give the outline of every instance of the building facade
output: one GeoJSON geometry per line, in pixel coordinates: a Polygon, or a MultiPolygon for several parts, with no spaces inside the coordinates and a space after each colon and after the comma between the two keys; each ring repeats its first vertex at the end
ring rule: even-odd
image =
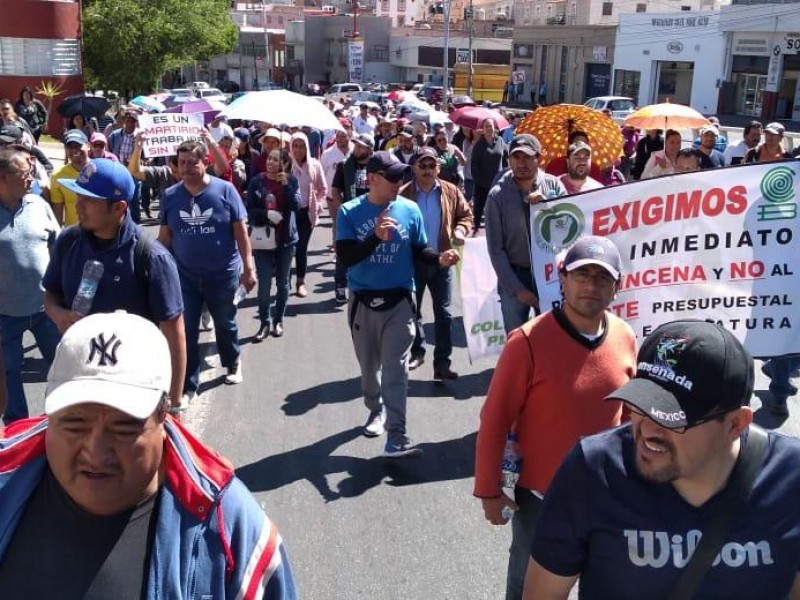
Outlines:
{"type": "MultiPolygon", "coordinates": [[[[348,67],[349,45],[353,38],[354,20],[352,16],[340,16],[306,16],[303,22],[302,37],[298,33],[297,26],[293,25],[287,43],[287,54],[291,61],[302,55],[304,61],[301,85],[305,82],[339,83],[348,81],[348,67]]],[[[356,27],[364,44],[364,57],[362,83],[398,81],[400,70],[389,62],[390,22],[388,17],[358,16],[356,27]]],[[[293,70],[299,69],[297,63],[289,63],[294,65],[293,70]]],[[[295,75],[294,80],[301,79],[295,75]]]]}
{"type": "Polygon", "coordinates": [[[392,27],[413,27],[416,21],[418,12],[417,7],[419,3],[415,0],[377,0],[375,4],[375,16],[389,18],[392,27]]]}
{"type": "Polygon", "coordinates": [[[708,11],[718,9],[723,0],[516,0],[513,15],[518,26],[545,25],[581,26],[592,25],[617,25],[622,15],[648,13],[660,13],[678,11],[694,14],[699,11],[708,11]]]}
{"type": "MultiPolygon", "coordinates": [[[[390,63],[401,71],[399,81],[410,82],[433,82],[441,85],[444,68],[444,37],[442,29],[427,29],[417,28],[412,31],[404,30],[395,30],[391,36],[389,52],[390,63]]],[[[498,37],[481,37],[474,35],[472,41],[473,63],[499,65],[510,65],[512,40],[508,38],[498,37]]],[[[452,69],[459,62],[468,62],[470,41],[468,32],[460,29],[450,30],[448,41],[448,66],[452,69]]]]}
{"type": "MultiPolygon", "coordinates": [[[[55,107],[64,97],[84,92],[81,55],[81,4],[76,0],[53,1],[47,0],[14,0],[12,9],[10,1],[6,0],[0,18],[0,96],[16,101],[23,86],[29,86],[35,91],[47,82],[59,87],[60,93],[53,101],[55,107]]],[[[52,110],[49,127],[52,134],[60,135],[62,127],[61,118],[52,110]]],[[[36,96],[47,105],[47,99],[40,94],[36,96]]]]}
{"type": "Polygon", "coordinates": [[[682,11],[673,13],[649,14],[630,14],[621,16],[616,41],[616,57],[614,63],[614,95],[631,96],[641,106],[667,101],[687,105],[704,114],[716,114],[726,51],[724,34],[720,27],[720,12],[703,12],[693,13],[682,11]]]}
{"type": "Polygon", "coordinates": [[[800,3],[788,2],[784,4],[758,3],[754,2],[723,7],[720,12],[720,28],[724,33],[726,43],[730,50],[726,56],[721,77],[723,81],[719,96],[720,112],[748,115],[764,120],[785,119],[800,120],[800,3]]]}
{"type": "Polygon", "coordinates": [[[611,89],[612,71],[615,55],[615,26],[568,26],[558,27],[515,27],[513,43],[512,72],[517,73],[516,81],[522,80],[522,86],[518,82],[515,90],[518,103],[529,104],[536,102],[550,104],[564,102],[582,105],[588,98],[610,94],[611,89]],[[546,92],[543,100],[540,91],[546,92]],[[542,83],[546,84],[543,91],[542,83]]]}

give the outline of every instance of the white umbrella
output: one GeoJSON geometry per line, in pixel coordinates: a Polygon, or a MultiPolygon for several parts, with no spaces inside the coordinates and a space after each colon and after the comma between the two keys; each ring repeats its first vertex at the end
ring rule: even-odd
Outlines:
{"type": "Polygon", "coordinates": [[[324,130],[335,129],[339,130],[343,129],[337,118],[322,104],[310,97],[285,90],[271,90],[247,93],[234,101],[220,113],[229,119],[250,120],[266,122],[275,125],[285,125],[291,127],[299,127],[306,126],[324,130]]]}

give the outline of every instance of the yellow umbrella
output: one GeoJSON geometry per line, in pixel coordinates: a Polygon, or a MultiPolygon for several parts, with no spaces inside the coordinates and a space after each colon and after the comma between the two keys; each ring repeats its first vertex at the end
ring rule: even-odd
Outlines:
{"type": "Polygon", "coordinates": [[[690,107],[683,105],[666,102],[647,106],[638,109],[624,120],[624,124],[639,129],[659,129],[663,130],[672,129],[688,129],[699,128],[709,124],[709,120],[701,114],[690,107]]]}
{"type": "Polygon", "coordinates": [[[560,104],[540,108],[531,113],[518,124],[515,130],[515,135],[526,133],[534,135],[542,145],[543,151],[540,160],[542,167],[555,158],[567,156],[567,143],[569,134],[574,131],[582,131],[587,134],[592,150],[592,163],[602,168],[612,165],[622,152],[623,140],[619,127],[611,118],[600,112],[582,105],[560,104]]]}

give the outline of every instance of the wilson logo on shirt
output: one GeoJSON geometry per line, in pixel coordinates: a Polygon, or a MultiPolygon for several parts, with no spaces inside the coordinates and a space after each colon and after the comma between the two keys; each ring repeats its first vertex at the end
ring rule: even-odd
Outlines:
{"type": "MultiPolygon", "coordinates": [[[[682,569],[688,564],[698,545],[702,535],[698,529],[691,529],[684,536],[677,534],[671,535],[664,531],[627,530],[623,532],[627,542],[629,558],[632,564],[639,567],[663,568],[669,564],[676,568],[682,569]]],[[[736,568],[744,566],[755,567],[774,564],[771,552],[771,547],[768,541],[762,540],[757,542],[750,541],[745,543],[731,542],[725,544],[715,558],[712,566],[717,566],[721,563],[729,567],[736,568]]]]}
{"type": "Polygon", "coordinates": [[[191,207],[191,212],[181,210],[179,213],[180,218],[187,224],[193,226],[202,226],[213,216],[213,209],[209,208],[204,211],[201,211],[200,207],[196,204],[191,207]]]}

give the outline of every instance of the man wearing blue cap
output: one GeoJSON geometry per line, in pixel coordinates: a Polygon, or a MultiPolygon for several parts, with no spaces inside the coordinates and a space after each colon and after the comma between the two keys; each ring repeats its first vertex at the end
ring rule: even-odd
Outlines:
{"type": "Polygon", "coordinates": [[[59,223],[63,226],[75,225],[78,221],[76,210],[76,194],[59,183],[60,180],[76,178],[83,167],[89,160],[89,152],[90,148],[88,139],[82,130],[75,129],[65,132],[64,143],[67,162],[52,175],[50,187],[50,198],[54,213],[59,223]]]}
{"type": "Polygon", "coordinates": [[[172,383],[170,394],[174,412],[180,411],[186,360],[186,350],[183,320],[183,304],[177,268],[172,255],[159,243],[147,237],[139,225],[134,223],[128,210],[128,202],[134,197],[134,180],[124,166],[106,159],[96,159],[83,166],[76,180],[62,179],[58,183],[77,195],[76,209],[80,225],[64,229],[56,241],[51,260],[43,279],[46,312],[62,333],[82,316],[70,309],[80,286],[84,265],[88,260],[100,261],[103,271],[89,313],[106,313],[122,309],[149,319],[159,325],[169,343],[172,360],[172,383]]]}

